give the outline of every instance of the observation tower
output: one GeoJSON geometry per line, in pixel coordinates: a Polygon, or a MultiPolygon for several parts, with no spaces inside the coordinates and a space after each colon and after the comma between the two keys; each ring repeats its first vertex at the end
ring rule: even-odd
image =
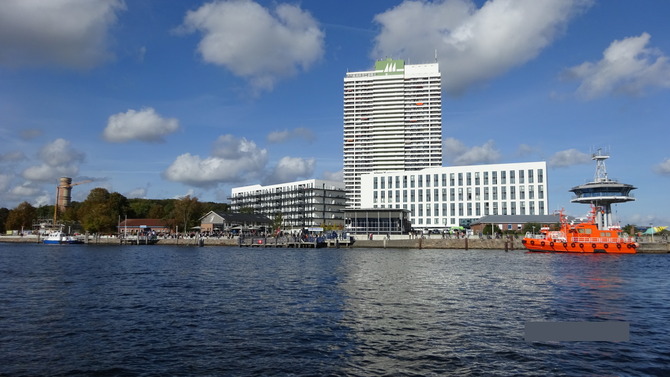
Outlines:
{"type": "Polygon", "coordinates": [[[574,203],[587,203],[593,205],[596,210],[596,217],[595,221],[600,229],[609,229],[615,224],[612,224],[612,216],[611,205],[615,203],[620,203],[636,200],[631,194],[632,190],[637,189],[633,185],[620,183],[614,180],[608,179],[605,162],[610,156],[603,154],[600,149],[592,155],[592,159],[596,161],[596,169],[594,181],[574,187],[569,190],[577,196],[570,201],[574,203]]]}

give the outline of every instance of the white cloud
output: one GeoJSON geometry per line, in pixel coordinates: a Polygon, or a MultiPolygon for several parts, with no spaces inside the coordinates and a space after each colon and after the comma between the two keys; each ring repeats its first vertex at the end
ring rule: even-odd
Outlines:
{"type": "Polygon", "coordinates": [[[179,129],[179,121],[174,118],[164,118],[157,114],[153,108],[143,108],[143,110],[137,111],[131,109],[124,113],[120,113],[110,116],[106,127],[103,133],[105,140],[112,142],[125,142],[133,140],[137,140],[147,142],[163,142],[166,135],[173,133],[179,129]]]}
{"type": "Polygon", "coordinates": [[[72,148],[69,141],[59,138],[47,144],[40,149],[38,156],[42,163],[39,165],[29,167],[23,171],[22,175],[24,179],[35,181],[54,181],[58,178],[64,176],[75,176],[79,171],[79,164],[83,162],[85,157],[84,154],[72,148]]]}
{"type": "Polygon", "coordinates": [[[255,143],[244,138],[238,139],[231,135],[223,135],[214,143],[213,156],[204,158],[188,153],[178,156],[174,162],[163,172],[163,176],[170,181],[180,182],[198,187],[213,187],[221,183],[235,183],[244,181],[261,175],[267,163],[268,157],[267,150],[258,148],[255,143]]]}
{"type": "Polygon", "coordinates": [[[406,0],[396,7],[376,16],[375,21],[381,25],[381,32],[376,38],[372,56],[375,60],[389,56],[409,60],[414,63],[432,62],[437,52],[444,90],[451,94],[460,94],[472,86],[498,76],[533,59],[559,35],[571,18],[590,4],[592,0],[490,0],[478,9],[472,0],[445,0],[432,2],[406,0]]]}
{"type": "Polygon", "coordinates": [[[520,144],[518,148],[517,149],[517,154],[520,156],[527,156],[538,153],[540,152],[539,148],[530,145],[524,144],[520,144]]]}
{"type": "Polygon", "coordinates": [[[42,192],[41,194],[34,197],[33,198],[33,205],[36,207],[44,206],[49,204],[52,203],[53,198],[52,194],[46,193],[47,192],[42,192]]]}
{"type": "Polygon", "coordinates": [[[19,186],[16,186],[10,190],[10,194],[16,197],[32,197],[37,195],[42,191],[38,188],[34,187],[27,183],[24,184],[19,186]]]}
{"type": "MultiPolygon", "coordinates": [[[[7,208],[15,207],[20,203],[25,201],[30,203],[34,206],[40,206],[48,204],[50,200],[53,200],[53,193],[44,191],[40,184],[28,181],[10,188],[11,177],[0,175],[0,198],[7,208]]],[[[53,187],[55,188],[55,183],[53,187]]]]}
{"type": "Polygon", "coordinates": [[[292,130],[275,131],[268,134],[267,138],[268,142],[273,143],[281,143],[289,140],[296,139],[300,139],[304,140],[308,142],[313,142],[316,138],[314,134],[311,130],[307,128],[300,127],[292,130]]]}
{"type": "Polygon", "coordinates": [[[596,63],[586,62],[566,70],[565,76],[570,79],[580,80],[581,83],[577,90],[577,94],[586,99],[591,99],[613,93],[636,95],[642,94],[645,88],[650,87],[670,88],[670,63],[667,57],[656,49],[647,47],[651,37],[648,33],[644,33],[639,36],[626,38],[622,40],[615,40],[603,53],[603,58],[596,63]]]}
{"type": "Polygon", "coordinates": [[[188,196],[189,197],[195,197],[196,195],[195,190],[191,189],[188,189],[185,194],[181,195],[176,195],[172,198],[175,199],[182,199],[188,196]]]}
{"type": "Polygon", "coordinates": [[[32,166],[25,169],[22,174],[24,179],[38,181],[51,181],[56,182],[57,178],[65,176],[70,177],[75,175],[79,172],[79,167],[74,165],[55,166],[50,166],[47,164],[42,164],[40,165],[32,166]]]}
{"type": "Polygon", "coordinates": [[[147,189],[145,188],[137,188],[133,190],[132,190],[124,195],[128,198],[146,198],[147,193],[147,189]]]}
{"type": "Polygon", "coordinates": [[[560,151],[551,156],[547,164],[551,167],[567,167],[575,165],[589,163],[592,159],[591,155],[581,152],[575,149],[567,149],[569,150],[560,151]]]}
{"type": "Polygon", "coordinates": [[[664,214],[663,215],[653,214],[633,214],[628,216],[628,224],[636,224],[643,227],[650,224],[654,224],[654,226],[661,225],[665,225],[670,223],[670,217],[664,214]]]}
{"type": "Polygon", "coordinates": [[[446,157],[452,157],[457,156],[466,152],[468,148],[461,141],[454,138],[448,138],[443,141],[443,155],[446,157]]]}
{"type": "Polygon", "coordinates": [[[64,139],[59,138],[41,148],[38,155],[41,160],[46,164],[53,167],[65,165],[69,165],[79,163],[84,161],[84,154],[71,147],[70,142],[64,139]]]}
{"type": "Polygon", "coordinates": [[[333,172],[325,171],[323,174],[323,179],[328,180],[340,182],[343,182],[344,179],[343,170],[339,170],[341,171],[333,172]]]}
{"type": "Polygon", "coordinates": [[[109,28],[115,23],[118,12],[126,8],[122,0],[2,0],[0,4],[0,64],[12,66],[53,64],[77,68],[90,68],[109,58],[111,54],[107,50],[109,28]]]}
{"type": "Polygon", "coordinates": [[[26,159],[26,156],[22,153],[24,152],[16,151],[11,151],[11,152],[0,154],[0,163],[9,162],[16,162],[21,161],[26,159]]]}
{"type": "Polygon", "coordinates": [[[494,143],[491,139],[481,146],[467,147],[459,140],[452,138],[446,138],[443,143],[443,156],[453,165],[459,165],[457,166],[490,163],[495,163],[500,159],[501,155],[499,151],[495,148],[494,143]]]}
{"type": "Polygon", "coordinates": [[[670,158],[667,158],[662,162],[657,165],[656,165],[654,170],[658,173],[662,175],[666,175],[670,176],[670,158]]]}
{"type": "Polygon", "coordinates": [[[13,175],[5,174],[0,174],[0,192],[6,192],[13,178],[13,175]]]}
{"type": "Polygon", "coordinates": [[[27,130],[22,130],[20,133],[20,138],[24,140],[31,140],[36,138],[42,135],[44,133],[40,130],[34,129],[25,129],[27,130]]]}
{"type": "Polygon", "coordinates": [[[275,131],[268,134],[267,138],[268,142],[273,143],[280,143],[290,139],[291,134],[288,130],[285,130],[281,131],[275,131]]]}
{"type": "Polygon", "coordinates": [[[22,183],[16,182],[20,179],[14,174],[0,174],[0,201],[2,207],[9,208],[14,208],[23,201],[28,202],[37,207],[48,204],[53,202],[55,193],[56,181],[51,187],[55,190],[49,192],[45,191],[42,183],[35,181],[23,181],[22,183]]]}
{"type": "Polygon", "coordinates": [[[322,57],[324,48],[324,34],[319,28],[317,21],[307,12],[294,5],[280,4],[272,11],[250,0],[240,1],[215,1],[203,5],[195,11],[189,11],[180,30],[187,32],[200,31],[203,35],[198,50],[205,62],[223,66],[237,76],[248,79],[255,90],[271,90],[278,80],[295,75],[301,69],[305,70],[322,57]]]}
{"type": "Polygon", "coordinates": [[[307,159],[296,157],[289,157],[287,156],[280,159],[276,166],[272,169],[270,174],[266,178],[264,184],[273,184],[289,182],[310,177],[313,174],[315,165],[315,159],[311,158],[307,159]]]}

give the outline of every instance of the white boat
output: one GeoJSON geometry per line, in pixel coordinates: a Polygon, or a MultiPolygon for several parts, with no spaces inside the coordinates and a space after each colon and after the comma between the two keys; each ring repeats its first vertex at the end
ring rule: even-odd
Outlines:
{"type": "Polygon", "coordinates": [[[69,235],[61,231],[53,231],[46,236],[43,241],[44,244],[80,244],[84,243],[82,240],[74,236],[69,235]]]}

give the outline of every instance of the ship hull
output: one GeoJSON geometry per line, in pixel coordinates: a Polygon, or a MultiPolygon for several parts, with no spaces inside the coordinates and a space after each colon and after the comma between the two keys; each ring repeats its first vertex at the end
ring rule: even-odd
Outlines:
{"type": "Polygon", "coordinates": [[[75,237],[67,235],[61,232],[55,232],[48,235],[43,241],[44,244],[81,244],[85,242],[75,237]]]}
{"type": "Polygon", "coordinates": [[[622,242],[614,243],[592,242],[562,242],[542,241],[535,239],[525,239],[521,242],[527,250],[533,252],[548,252],[571,253],[596,253],[619,254],[635,254],[638,246],[636,243],[628,243],[622,242]]]}

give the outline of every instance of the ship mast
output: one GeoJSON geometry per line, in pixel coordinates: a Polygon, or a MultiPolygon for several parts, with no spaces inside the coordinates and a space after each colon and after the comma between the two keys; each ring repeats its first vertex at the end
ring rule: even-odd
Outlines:
{"type": "Polygon", "coordinates": [[[609,181],[607,174],[605,163],[605,160],[610,157],[601,153],[601,149],[599,149],[598,152],[592,155],[592,160],[596,160],[596,170],[594,180],[596,183],[609,181]]]}

